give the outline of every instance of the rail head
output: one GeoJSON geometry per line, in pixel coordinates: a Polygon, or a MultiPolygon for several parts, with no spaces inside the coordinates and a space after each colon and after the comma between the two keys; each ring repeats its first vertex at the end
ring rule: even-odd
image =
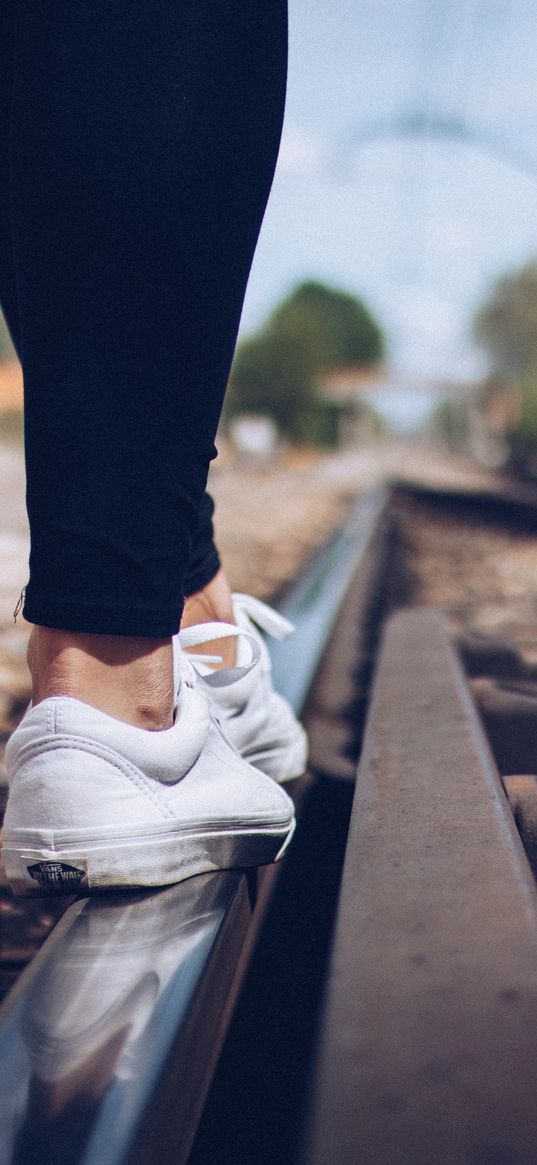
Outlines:
{"type": "Polygon", "coordinates": [[[0,1056],[10,1070],[5,1076],[0,1104],[1,1162],[68,1160],[106,1165],[120,1161],[185,1160],[207,1083],[206,1077],[219,1043],[212,1029],[216,1013],[224,1015],[251,912],[245,877],[235,870],[218,876],[206,875],[162,890],[82,899],[71,905],[19,988],[8,999],[0,1036],[0,1056]],[[169,1095],[169,1070],[180,1046],[183,1068],[164,1124],[154,1111],[150,1127],[143,1115],[169,1095]]]}
{"type": "MultiPolygon", "coordinates": [[[[95,1165],[146,1165],[185,1162],[233,1006],[277,871],[277,866],[259,876],[254,905],[250,891],[256,878],[233,871],[204,875],[158,891],[82,899],[71,905],[31,966],[23,974],[0,1012],[0,1063],[8,1066],[0,1106],[0,1163],[69,1160],[95,1165]]],[[[274,667],[281,681],[293,680],[288,696],[299,711],[352,576],[386,501],[383,493],[359,500],[346,524],[291,591],[284,609],[298,625],[290,656],[279,655],[274,667]]],[[[308,789],[307,781],[294,794],[299,800],[308,789]]]]}
{"type": "Polygon", "coordinates": [[[330,977],[303,1159],[305,1165],[425,1165],[472,1165],[505,1161],[534,1165],[537,1140],[536,1072],[537,1068],[537,895],[533,878],[444,621],[439,613],[416,610],[397,614],[387,626],[374,686],[349,835],[330,977]]]}

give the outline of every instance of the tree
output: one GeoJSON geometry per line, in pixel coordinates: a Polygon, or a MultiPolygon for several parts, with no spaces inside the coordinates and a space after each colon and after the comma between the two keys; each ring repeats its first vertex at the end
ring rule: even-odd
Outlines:
{"type": "Polygon", "coordinates": [[[537,446],[537,260],[533,260],[518,270],[497,281],[488,300],[477,314],[474,321],[474,335],[488,352],[491,365],[490,381],[496,385],[496,395],[501,392],[508,407],[503,410],[507,420],[503,433],[511,463],[530,472],[535,473],[537,446]]]}
{"type": "Polygon", "coordinates": [[[263,331],[239,345],[232,374],[229,403],[229,413],[249,412],[265,414],[273,418],[281,432],[296,437],[302,437],[302,421],[314,398],[313,381],[313,371],[308,352],[292,335],[263,331]]]}
{"type": "Polygon", "coordinates": [[[276,332],[282,330],[306,341],[317,370],[328,370],[348,365],[377,363],[383,356],[384,349],[382,332],[369,310],[362,301],[350,293],[330,287],[315,281],[308,281],[299,285],[295,290],[275,311],[269,321],[268,329],[276,332]]]}
{"type": "Polygon", "coordinates": [[[515,422],[505,434],[509,450],[509,459],[511,464],[522,469],[531,467],[533,473],[535,469],[535,457],[537,449],[537,360],[517,382],[518,398],[518,415],[515,422]]]}
{"type": "Polygon", "coordinates": [[[474,321],[474,333],[477,340],[488,352],[494,373],[500,377],[517,378],[525,374],[537,361],[537,261],[532,261],[518,271],[504,277],[497,281],[488,300],[477,314],[474,321]]]}
{"type": "Polygon", "coordinates": [[[273,312],[264,328],[239,344],[233,368],[227,413],[261,412],[273,417],[282,432],[297,439],[311,436],[313,415],[319,407],[318,384],[323,373],[349,365],[372,365],[382,358],[384,347],[381,329],[363,302],[345,291],[328,287],[318,282],[309,281],[299,285],[273,312]]]}

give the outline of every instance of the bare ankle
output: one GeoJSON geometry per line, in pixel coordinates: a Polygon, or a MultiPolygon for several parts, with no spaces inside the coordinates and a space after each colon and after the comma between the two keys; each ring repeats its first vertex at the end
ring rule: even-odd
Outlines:
{"type": "MultiPolygon", "coordinates": [[[[186,598],[181,627],[188,627],[196,624],[215,621],[235,624],[231,591],[224,572],[221,568],[214,578],[200,590],[186,598]]],[[[230,637],[195,647],[196,653],[219,655],[222,659],[221,667],[233,667],[236,660],[236,638],[230,637]]]]}
{"type": "Polygon", "coordinates": [[[150,639],[69,632],[58,629],[34,627],[28,646],[28,663],[32,677],[32,700],[36,705],[49,696],[67,696],[79,699],[118,719],[142,728],[158,730],[170,727],[173,721],[173,669],[171,639],[150,639]]]}

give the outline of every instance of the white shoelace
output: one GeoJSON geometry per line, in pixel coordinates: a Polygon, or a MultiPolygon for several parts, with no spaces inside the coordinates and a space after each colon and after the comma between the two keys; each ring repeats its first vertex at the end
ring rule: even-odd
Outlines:
{"type": "MultiPolygon", "coordinates": [[[[211,688],[227,687],[247,675],[262,659],[264,648],[257,637],[245,628],[237,625],[220,622],[210,622],[182,629],[173,639],[175,688],[178,693],[182,674],[186,681],[200,680],[211,688]],[[193,653],[190,649],[205,643],[230,637],[241,638],[248,640],[251,653],[248,663],[203,674],[194,666],[196,662],[204,667],[208,664],[221,662],[221,656],[193,653]]],[[[237,611],[246,615],[264,632],[279,640],[287,638],[294,630],[293,624],[283,616],[257,598],[243,593],[234,593],[233,598],[234,606],[237,611]]]]}
{"type": "Polygon", "coordinates": [[[283,640],[290,636],[294,630],[294,625],[282,615],[266,604],[253,596],[242,593],[234,593],[232,597],[235,607],[249,616],[254,623],[263,631],[278,640],[283,640]]]}
{"type": "Polygon", "coordinates": [[[249,673],[261,658],[261,648],[255,636],[234,624],[212,622],[197,625],[183,629],[173,639],[175,689],[178,693],[181,678],[200,680],[209,687],[216,688],[229,686],[249,673]],[[200,673],[194,666],[196,662],[204,665],[221,662],[221,657],[188,651],[185,655],[186,650],[204,643],[232,637],[242,636],[249,641],[251,652],[250,661],[244,666],[227,668],[205,674],[200,673]]]}

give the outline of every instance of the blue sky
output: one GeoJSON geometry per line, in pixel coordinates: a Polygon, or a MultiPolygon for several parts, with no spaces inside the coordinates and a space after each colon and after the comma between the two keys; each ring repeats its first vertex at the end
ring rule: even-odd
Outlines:
{"type": "Polygon", "coordinates": [[[470,318],[495,277],[537,255],[537,6],[534,0],[311,0],[290,0],[290,70],[285,130],[276,178],[253,268],[243,316],[242,333],[252,332],[296,280],[312,276],[346,287],[364,296],[376,311],[387,332],[393,368],[408,374],[467,377],[482,370],[482,359],[471,343],[470,318]],[[415,113],[461,121],[483,143],[398,137],[397,123],[415,113]],[[394,127],[394,134],[359,144],[360,131],[373,126],[394,127]],[[511,152],[523,161],[518,169],[485,147],[490,140],[500,153],[511,152]]]}

